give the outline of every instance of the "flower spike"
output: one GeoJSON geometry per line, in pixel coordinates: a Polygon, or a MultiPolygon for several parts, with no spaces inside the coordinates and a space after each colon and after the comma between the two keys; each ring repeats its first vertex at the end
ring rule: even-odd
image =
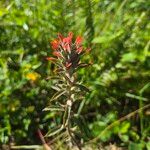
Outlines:
{"type": "MultiPolygon", "coordinates": [[[[72,31],[71,33],[70,31],[67,36],[68,37],[65,37],[59,33],[58,34],[58,38],[51,42],[51,46],[54,51],[53,50],[52,55],[55,57],[47,57],[47,60],[51,60],[56,66],[55,72],[57,76],[54,76],[55,81],[55,85],[52,88],[57,91],[56,92],[52,97],[50,101],[51,102],[51,106],[44,109],[44,110],[57,111],[61,114],[61,123],[60,128],[59,128],[55,131],[51,133],[48,133],[47,136],[54,136],[61,132],[66,132],[69,137],[70,141],[71,142],[77,146],[79,150],[81,150],[80,146],[80,142],[79,138],[76,142],[76,137],[78,137],[74,134],[78,133],[72,130],[75,126],[75,130],[80,130],[80,128],[77,129],[76,126],[79,125],[73,118],[78,111],[78,103],[76,103],[76,101],[82,98],[84,93],[85,92],[89,92],[89,90],[77,80],[77,70],[81,68],[87,67],[91,64],[82,63],[81,61],[81,57],[85,54],[91,50],[89,49],[85,49],[82,44],[83,40],[84,39],[80,36],[76,36],[78,37],[74,40],[72,31]]],[[[82,132],[81,130],[79,133],[82,132]]]]}
{"type": "Polygon", "coordinates": [[[58,33],[58,38],[57,38],[51,42],[51,46],[54,51],[52,54],[53,54],[54,58],[47,58],[47,60],[53,60],[58,61],[59,58],[59,63],[61,63],[60,67],[61,66],[65,66],[57,70],[67,69],[68,70],[70,74],[72,74],[78,66],[80,61],[80,57],[84,52],[88,52],[90,51],[89,47],[88,49],[84,49],[82,45],[83,39],[81,36],[77,36],[75,40],[73,40],[73,33],[71,32],[69,32],[67,37],[64,37],[62,34],[58,33]]]}

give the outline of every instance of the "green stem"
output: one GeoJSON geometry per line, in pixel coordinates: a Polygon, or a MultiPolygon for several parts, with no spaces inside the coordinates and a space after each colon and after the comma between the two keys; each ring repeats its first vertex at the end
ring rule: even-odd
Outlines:
{"type": "Polygon", "coordinates": [[[34,149],[39,149],[43,147],[44,146],[38,145],[22,145],[18,146],[11,146],[11,149],[31,149],[29,150],[34,149]]]}
{"type": "MultiPolygon", "coordinates": [[[[141,109],[143,106],[143,102],[141,98],[140,98],[139,102],[139,106],[140,112],[139,111],[140,120],[140,124],[141,136],[143,136],[143,110],[141,109]]],[[[140,97],[142,97],[142,93],[141,92],[140,97]]]]}
{"type": "Polygon", "coordinates": [[[67,126],[67,130],[68,134],[72,141],[78,148],[80,150],[82,150],[81,146],[80,146],[74,137],[73,138],[72,131],[70,129],[69,123],[67,126]]]}
{"type": "Polygon", "coordinates": [[[150,82],[145,85],[144,86],[139,92],[140,93],[139,106],[140,112],[139,110],[140,122],[140,126],[141,134],[142,138],[143,136],[144,132],[143,134],[144,128],[144,124],[143,113],[143,109],[140,108],[143,108],[143,99],[142,101],[143,96],[142,98],[144,92],[150,87],[150,82]]]}
{"type": "Polygon", "coordinates": [[[66,126],[67,126],[69,122],[70,118],[71,110],[71,106],[68,105],[68,109],[67,107],[68,111],[67,119],[65,125],[66,126]]]}

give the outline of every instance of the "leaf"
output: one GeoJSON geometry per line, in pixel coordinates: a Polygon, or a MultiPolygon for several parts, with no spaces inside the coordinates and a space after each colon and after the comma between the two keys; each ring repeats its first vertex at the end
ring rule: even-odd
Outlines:
{"type": "Polygon", "coordinates": [[[61,89],[59,87],[55,86],[51,86],[51,88],[57,91],[60,91],[61,89]]]}
{"type": "Polygon", "coordinates": [[[148,101],[148,99],[143,97],[134,95],[129,93],[124,94],[128,97],[135,99],[144,101],[148,101]]]}
{"type": "Polygon", "coordinates": [[[129,140],[129,136],[127,135],[120,135],[120,139],[124,142],[128,142],[129,140]]]}
{"type": "Polygon", "coordinates": [[[150,143],[149,141],[146,145],[147,149],[148,150],[150,150],[150,143]]]}
{"type": "Polygon", "coordinates": [[[123,34],[123,32],[125,31],[122,30],[118,31],[118,32],[114,34],[110,33],[106,35],[95,37],[97,38],[94,38],[92,42],[95,43],[106,43],[110,42],[115,39],[119,37],[123,34]]]}
{"type": "Polygon", "coordinates": [[[64,111],[64,109],[56,106],[49,106],[51,107],[47,107],[42,110],[44,111],[64,111]]]}
{"type": "Polygon", "coordinates": [[[62,90],[60,91],[59,91],[53,95],[53,97],[49,100],[52,101],[53,101],[57,99],[61,96],[67,92],[63,90],[62,90]]]}
{"type": "Polygon", "coordinates": [[[92,131],[94,135],[94,136],[98,136],[100,133],[101,132],[105,129],[106,125],[106,123],[102,121],[96,121],[92,123],[91,128],[92,126],[92,131]]]}
{"type": "Polygon", "coordinates": [[[0,17],[2,17],[9,12],[8,11],[8,10],[4,8],[0,8],[0,17]]]}
{"type": "Polygon", "coordinates": [[[145,90],[146,91],[149,87],[150,85],[150,82],[145,85],[144,86],[139,92],[141,96],[145,90]]]}
{"type": "Polygon", "coordinates": [[[52,132],[49,131],[46,135],[46,137],[50,137],[55,135],[62,131],[64,128],[63,124],[61,127],[56,130],[52,132]]]}
{"type": "Polygon", "coordinates": [[[111,40],[109,39],[111,38],[107,39],[109,38],[106,36],[101,36],[103,37],[98,37],[94,38],[92,42],[95,43],[104,43],[108,40],[111,40]]]}
{"type": "Polygon", "coordinates": [[[82,90],[86,92],[90,92],[90,90],[86,87],[80,84],[74,84],[74,86],[76,86],[81,90],[82,90]]]}
{"type": "Polygon", "coordinates": [[[45,78],[48,80],[52,79],[55,80],[61,80],[61,77],[59,76],[53,76],[45,78]]]}
{"type": "Polygon", "coordinates": [[[144,145],[141,143],[138,144],[136,143],[131,142],[128,147],[128,150],[143,150],[144,145]]]}
{"type": "Polygon", "coordinates": [[[62,74],[63,76],[66,80],[67,81],[71,84],[74,82],[72,81],[71,80],[67,75],[62,74]]]}
{"type": "Polygon", "coordinates": [[[128,130],[130,126],[130,122],[123,122],[121,125],[119,132],[123,134],[127,132],[128,132],[128,130]]]}
{"type": "Polygon", "coordinates": [[[125,53],[122,57],[121,62],[131,62],[135,61],[136,57],[136,54],[132,52],[128,53],[125,53]]]}
{"type": "Polygon", "coordinates": [[[139,135],[134,131],[132,129],[129,133],[131,138],[135,140],[133,141],[138,141],[140,139],[139,135]]]}
{"type": "Polygon", "coordinates": [[[83,68],[88,66],[92,64],[80,63],[78,66],[78,67],[83,68]]]}
{"type": "Polygon", "coordinates": [[[83,118],[79,116],[77,117],[74,118],[74,119],[80,129],[80,130],[82,134],[82,137],[83,135],[85,139],[92,137],[92,135],[89,129],[87,124],[84,119],[85,118],[83,118]]]}
{"type": "Polygon", "coordinates": [[[76,71],[82,68],[90,66],[92,64],[81,63],[79,64],[78,64],[77,68],[74,70],[76,71]]]}

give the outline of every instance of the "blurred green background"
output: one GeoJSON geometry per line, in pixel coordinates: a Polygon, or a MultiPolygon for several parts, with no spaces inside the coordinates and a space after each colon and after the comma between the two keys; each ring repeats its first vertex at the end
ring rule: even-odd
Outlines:
{"type": "MultiPolygon", "coordinates": [[[[46,78],[53,74],[54,67],[51,63],[46,61],[45,57],[50,55],[51,49],[49,45],[49,41],[55,38],[58,32],[66,35],[70,30],[76,35],[82,35],[85,40],[85,45],[91,47],[92,51],[88,55],[84,57],[84,61],[94,63],[90,67],[79,71],[79,78],[91,91],[82,102],[82,114],[88,127],[92,134],[92,138],[96,137],[101,134],[107,126],[113,123],[122,117],[144,106],[149,104],[150,88],[150,5],[150,1],[146,0],[1,0],[0,3],[0,141],[0,145],[7,144],[11,142],[19,145],[24,144],[40,144],[36,131],[39,126],[45,134],[51,128],[55,126],[58,118],[54,115],[56,113],[42,112],[42,109],[48,105],[49,99],[55,91],[51,89],[52,80],[46,80],[46,78]]],[[[111,142],[126,147],[139,149],[146,148],[150,150],[150,111],[148,108],[134,114],[130,118],[126,118],[120,122],[119,121],[98,138],[103,143],[107,145],[111,142]]]]}

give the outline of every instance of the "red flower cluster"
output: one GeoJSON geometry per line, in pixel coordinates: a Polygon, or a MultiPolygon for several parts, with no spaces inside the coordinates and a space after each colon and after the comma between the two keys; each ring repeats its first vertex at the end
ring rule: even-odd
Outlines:
{"type": "Polygon", "coordinates": [[[71,32],[70,31],[67,37],[62,36],[64,35],[58,34],[58,38],[54,40],[51,42],[51,46],[54,51],[53,52],[53,56],[56,56],[54,57],[48,57],[47,60],[51,60],[53,61],[58,59],[63,61],[61,62],[67,67],[65,68],[70,68],[71,66],[75,68],[78,65],[80,58],[79,58],[82,53],[83,55],[83,53],[88,51],[91,49],[88,49],[84,50],[82,45],[83,39],[81,36],[77,36],[77,37],[73,43],[73,33],[71,32]]]}

